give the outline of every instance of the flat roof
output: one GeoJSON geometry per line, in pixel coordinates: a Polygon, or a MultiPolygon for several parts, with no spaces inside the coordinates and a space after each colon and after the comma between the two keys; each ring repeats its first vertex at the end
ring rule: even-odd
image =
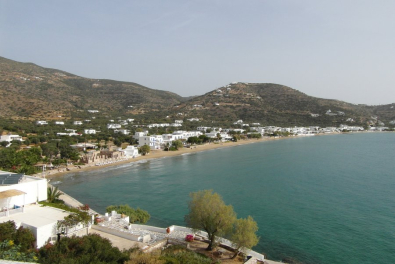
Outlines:
{"type": "Polygon", "coordinates": [[[0,192],[0,199],[8,198],[10,197],[22,195],[27,193],[18,190],[10,189],[12,190],[8,190],[0,192]]]}
{"type": "Polygon", "coordinates": [[[0,222],[14,221],[16,223],[23,223],[37,228],[51,224],[59,220],[63,220],[65,216],[69,215],[69,212],[66,212],[60,209],[55,208],[46,206],[41,208],[41,205],[26,205],[23,212],[13,214],[7,217],[0,217],[0,222]]]}

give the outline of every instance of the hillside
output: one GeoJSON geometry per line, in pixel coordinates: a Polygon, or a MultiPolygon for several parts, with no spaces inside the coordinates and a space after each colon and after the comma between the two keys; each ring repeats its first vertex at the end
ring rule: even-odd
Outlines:
{"type": "Polygon", "coordinates": [[[372,114],[383,118],[387,121],[395,119],[395,112],[393,108],[385,107],[386,111],[379,111],[380,107],[372,107],[361,105],[356,105],[336,100],[321,99],[309,96],[296,90],[282,85],[266,83],[234,83],[220,88],[201,96],[195,97],[173,108],[173,114],[201,118],[207,120],[215,120],[225,122],[234,122],[239,119],[241,119],[246,122],[259,122],[266,125],[292,126],[305,125],[332,126],[337,126],[341,124],[354,124],[365,125],[369,122],[374,122],[377,120],[371,118],[372,114]]]}
{"type": "Polygon", "coordinates": [[[114,112],[128,114],[139,114],[148,111],[160,111],[172,105],[179,103],[184,100],[181,96],[169,92],[151,89],[135,83],[96,79],[90,79],[81,77],[65,72],[53,69],[44,68],[31,63],[21,63],[0,57],[0,96],[2,99],[0,102],[0,116],[3,117],[36,119],[44,118],[49,119],[54,118],[59,119],[58,116],[66,118],[71,116],[74,111],[93,109],[108,112],[114,112]]]}
{"type": "Polygon", "coordinates": [[[140,119],[141,123],[168,121],[167,116],[177,119],[199,118],[204,125],[213,122],[228,124],[241,119],[246,122],[258,122],[264,125],[293,126],[309,125],[326,126],[338,126],[341,124],[356,125],[379,124],[382,120],[386,126],[391,121],[395,120],[395,104],[377,106],[357,105],[335,100],[331,100],[312,97],[286,86],[267,83],[233,83],[214,90],[203,95],[184,98],[171,92],[151,89],[135,83],[101,79],[91,79],[78,76],[63,71],[41,67],[31,63],[22,63],[0,57],[0,118],[4,118],[36,120],[42,119],[51,120],[67,119],[84,116],[91,116],[85,110],[99,110],[102,116],[125,116],[140,119]]]}

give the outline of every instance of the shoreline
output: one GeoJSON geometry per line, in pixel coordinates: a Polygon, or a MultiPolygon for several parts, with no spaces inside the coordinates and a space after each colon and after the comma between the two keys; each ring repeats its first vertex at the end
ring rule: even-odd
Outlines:
{"type": "Polygon", "coordinates": [[[34,174],[32,176],[50,179],[69,174],[79,172],[99,170],[110,167],[115,167],[117,166],[144,160],[149,160],[162,158],[169,157],[180,156],[184,154],[202,152],[214,149],[225,148],[237,146],[257,143],[269,141],[280,140],[292,138],[297,138],[295,137],[282,137],[274,138],[264,137],[260,139],[253,139],[241,140],[237,142],[213,143],[208,143],[203,145],[199,145],[191,146],[191,148],[183,148],[179,150],[175,151],[153,150],[147,155],[134,158],[130,158],[108,164],[97,166],[95,164],[91,164],[68,167],[69,170],[59,172],[55,170],[51,171],[47,171],[43,173],[34,174]]]}
{"type": "MultiPolygon", "coordinates": [[[[31,176],[50,179],[73,173],[79,172],[99,170],[110,167],[115,167],[117,166],[144,160],[160,159],[161,158],[179,156],[185,154],[202,152],[215,149],[233,147],[243,145],[258,143],[269,141],[281,140],[299,138],[307,138],[303,136],[289,136],[287,137],[263,137],[259,139],[251,139],[241,140],[237,142],[211,143],[207,143],[203,145],[195,145],[190,148],[183,148],[179,150],[175,151],[153,150],[147,155],[134,158],[129,158],[125,160],[116,161],[112,163],[98,166],[91,164],[68,167],[69,170],[61,171],[60,172],[55,170],[43,172],[31,176]]],[[[364,132],[338,133],[333,133],[319,134],[312,136],[325,136],[346,134],[363,133],[371,133],[373,132],[362,131],[364,132]]]]}

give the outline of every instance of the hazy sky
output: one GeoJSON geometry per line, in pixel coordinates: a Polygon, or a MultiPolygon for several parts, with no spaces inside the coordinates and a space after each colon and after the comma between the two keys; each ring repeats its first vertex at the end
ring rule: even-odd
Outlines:
{"type": "Polygon", "coordinates": [[[85,77],[111,79],[134,82],[156,89],[171,91],[183,96],[200,95],[233,81],[275,83],[286,85],[312,96],[341,100],[353,103],[386,104],[395,102],[395,0],[361,0],[204,0],[188,1],[159,0],[123,1],[30,1],[0,0],[0,56],[23,62],[32,62],[41,66],[59,69],[85,77]]]}

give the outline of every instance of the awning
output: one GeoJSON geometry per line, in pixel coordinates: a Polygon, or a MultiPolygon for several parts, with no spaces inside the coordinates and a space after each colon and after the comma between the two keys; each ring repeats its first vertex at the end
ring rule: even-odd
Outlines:
{"type": "Polygon", "coordinates": [[[12,190],[8,190],[0,192],[0,199],[3,199],[15,196],[17,196],[21,195],[26,194],[26,193],[19,190],[11,189],[12,190]]]}

